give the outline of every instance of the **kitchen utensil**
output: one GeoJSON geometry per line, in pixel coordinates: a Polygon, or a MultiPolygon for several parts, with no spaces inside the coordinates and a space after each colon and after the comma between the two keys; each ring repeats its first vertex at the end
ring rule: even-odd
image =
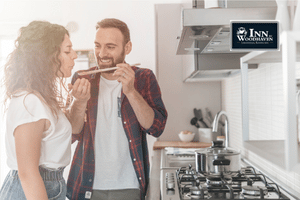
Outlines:
{"type": "Polygon", "coordinates": [[[203,118],[203,121],[207,124],[208,128],[212,128],[212,123],[209,122],[208,119],[207,120],[204,116],[203,118]]]}
{"type": "Polygon", "coordinates": [[[240,160],[240,151],[227,147],[226,149],[223,145],[223,141],[212,141],[212,146],[206,149],[206,159],[208,171],[211,174],[219,175],[224,174],[230,174],[233,172],[239,171],[241,169],[240,160]]]}
{"type": "Polygon", "coordinates": [[[208,117],[207,116],[204,118],[208,123],[209,125],[210,123],[210,127],[212,127],[212,123],[208,117]]]}
{"type": "Polygon", "coordinates": [[[207,120],[208,120],[211,125],[212,123],[214,118],[213,117],[211,111],[207,108],[205,108],[206,114],[206,116],[205,116],[207,120]]]}
{"type": "Polygon", "coordinates": [[[203,124],[204,124],[205,128],[209,128],[209,127],[205,122],[203,119],[203,117],[201,109],[198,109],[197,112],[197,117],[199,121],[203,124]]]}
{"type": "Polygon", "coordinates": [[[201,119],[198,117],[200,117],[197,109],[195,107],[194,109],[193,112],[194,110],[194,115],[197,119],[197,120],[201,119]]]}
{"type": "Polygon", "coordinates": [[[201,128],[200,127],[198,123],[198,119],[195,117],[193,118],[192,118],[190,122],[192,126],[193,125],[197,127],[197,128],[201,128]]]}
{"type": "MultiPolygon", "coordinates": [[[[109,71],[118,69],[118,67],[111,67],[113,68],[109,68],[103,69],[95,70],[83,72],[79,72],[78,75],[82,76],[83,75],[87,75],[96,73],[109,71]]],[[[133,67],[131,66],[137,66],[141,64],[139,63],[137,63],[129,66],[133,67]]]]}

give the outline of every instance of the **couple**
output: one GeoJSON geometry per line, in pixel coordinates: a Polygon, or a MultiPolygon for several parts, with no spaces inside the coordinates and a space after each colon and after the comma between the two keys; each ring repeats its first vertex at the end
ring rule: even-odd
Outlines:
{"type": "Polygon", "coordinates": [[[6,90],[6,100],[10,100],[7,112],[6,148],[8,157],[7,164],[11,169],[4,182],[0,191],[0,200],[45,199],[54,199],[63,200],[67,197],[76,200],[86,199],[125,200],[144,199],[149,181],[149,163],[146,134],[156,137],[160,136],[164,129],[167,117],[167,113],[161,98],[161,93],[155,77],[151,70],[134,67],[130,67],[125,61],[125,56],[130,53],[132,45],[128,28],[124,22],[116,19],[105,19],[97,23],[94,50],[98,66],[92,68],[87,71],[118,66],[117,70],[82,76],[75,74],[70,85],[69,104],[65,105],[59,88],[64,88],[64,78],[70,77],[74,62],[77,57],[70,40],[68,31],[62,26],[43,21],[33,21],[28,26],[20,28],[20,34],[16,41],[16,47],[5,66],[5,76],[4,83],[6,90]],[[70,163],[71,151],[71,141],[78,141],[68,179],[67,186],[63,177],[63,170],[70,163]]]}

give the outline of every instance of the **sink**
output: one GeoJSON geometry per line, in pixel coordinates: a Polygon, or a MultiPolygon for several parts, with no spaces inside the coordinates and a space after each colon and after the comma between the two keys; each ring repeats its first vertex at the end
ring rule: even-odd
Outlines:
{"type": "Polygon", "coordinates": [[[166,168],[176,168],[185,167],[189,166],[190,163],[192,167],[195,167],[195,155],[193,154],[167,154],[165,149],[162,149],[161,152],[161,165],[160,167],[161,169],[166,168]]]}

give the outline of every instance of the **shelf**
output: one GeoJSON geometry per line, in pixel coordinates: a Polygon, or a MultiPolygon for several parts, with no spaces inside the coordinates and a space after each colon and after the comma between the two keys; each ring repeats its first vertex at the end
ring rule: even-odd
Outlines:
{"type": "Polygon", "coordinates": [[[296,79],[295,74],[296,62],[300,60],[300,52],[299,48],[300,36],[300,32],[287,31],[282,33],[280,37],[281,44],[280,51],[257,51],[249,53],[242,57],[240,65],[241,69],[242,85],[242,119],[243,139],[245,148],[259,155],[277,165],[289,171],[298,169],[300,165],[299,157],[300,153],[297,139],[296,106],[296,100],[295,96],[296,90],[296,79]],[[282,75],[283,79],[284,105],[284,114],[281,119],[284,119],[284,131],[285,139],[280,141],[276,140],[262,141],[255,141],[249,139],[249,101],[248,97],[249,93],[248,88],[248,71],[249,65],[257,65],[261,63],[282,63],[283,71],[282,75]]]}
{"type": "MultiPolygon", "coordinates": [[[[282,44],[279,51],[254,51],[247,54],[241,58],[241,62],[243,63],[252,64],[271,63],[281,63],[282,61],[282,44]]],[[[300,51],[296,51],[296,62],[300,62],[300,51]]],[[[296,50],[299,50],[300,48],[300,42],[296,43],[296,50]]],[[[281,42],[284,38],[282,37],[285,35],[284,33],[281,37],[281,42]]]]}
{"type": "Polygon", "coordinates": [[[242,61],[243,63],[254,64],[267,63],[271,63],[282,62],[282,52],[280,51],[256,51],[245,55],[245,56],[242,57],[242,61]]]}

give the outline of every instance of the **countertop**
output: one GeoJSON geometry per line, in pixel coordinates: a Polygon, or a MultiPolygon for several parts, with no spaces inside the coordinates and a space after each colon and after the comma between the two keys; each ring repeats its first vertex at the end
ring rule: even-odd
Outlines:
{"type": "Polygon", "coordinates": [[[166,147],[186,148],[206,148],[211,146],[211,143],[197,142],[191,142],[173,141],[156,141],[153,146],[153,150],[157,150],[164,149],[166,147]]]}

